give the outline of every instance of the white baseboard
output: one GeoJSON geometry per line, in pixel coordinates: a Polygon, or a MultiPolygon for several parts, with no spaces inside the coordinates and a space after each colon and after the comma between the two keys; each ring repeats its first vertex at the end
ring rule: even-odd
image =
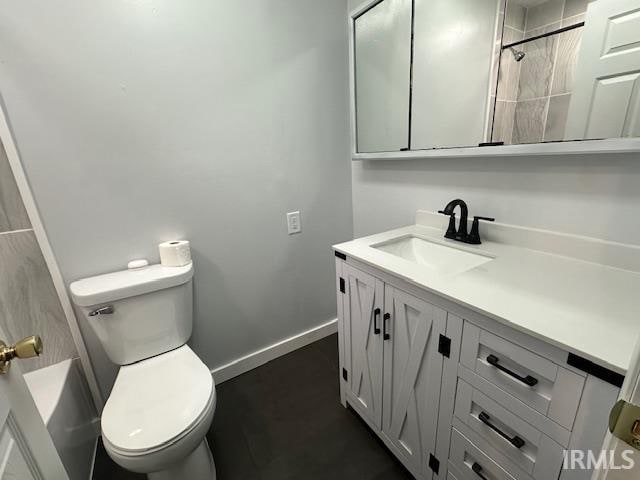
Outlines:
{"type": "Polygon", "coordinates": [[[246,355],[226,364],[211,370],[214,381],[218,384],[249,371],[277,358],[337,332],[337,318],[326,323],[313,328],[246,355]]]}

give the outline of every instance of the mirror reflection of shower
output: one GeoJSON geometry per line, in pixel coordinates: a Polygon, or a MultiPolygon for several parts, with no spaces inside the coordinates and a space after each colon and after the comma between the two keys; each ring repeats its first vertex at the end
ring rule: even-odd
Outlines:
{"type": "Polygon", "coordinates": [[[491,121],[491,141],[512,144],[551,142],[564,140],[569,108],[574,88],[574,73],[578,58],[586,19],[588,0],[501,0],[503,8],[498,18],[503,20],[503,27],[498,38],[497,65],[497,82],[494,115],[491,121]]]}

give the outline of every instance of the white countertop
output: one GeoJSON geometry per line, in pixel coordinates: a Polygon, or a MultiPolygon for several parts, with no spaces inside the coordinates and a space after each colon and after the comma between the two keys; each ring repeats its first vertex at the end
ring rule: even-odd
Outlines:
{"type": "Polygon", "coordinates": [[[640,273],[523,247],[483,240],[483,245],[473,246],[445,239],[441,229],[422,225],[413,225],[335,245],[334,249],[347,255],[516,329],[532,335],[558,347],[586,358],[602,366],[623,374],[627,371],[640,330],[640,273]],[[491,261],[463,273],[445,276],[418,264],[376,249],[370,246],[407,234],[432,238],[458,248],[479,250],[496,257],[491,261]]]}

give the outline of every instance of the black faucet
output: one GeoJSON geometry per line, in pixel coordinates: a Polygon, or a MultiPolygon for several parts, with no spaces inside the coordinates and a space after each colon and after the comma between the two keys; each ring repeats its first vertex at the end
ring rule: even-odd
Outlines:
{"type": "Polygon", "coordinates": [[[440,210],[439,213],[450,216],[449,226],[445,234],[445,238],[447,238],[462,241],[467,238],[467,231],[468,209],[467,204],[461,199],[455,199],[447,204],[444,210],[440,210]],[[458,231],[456,231],[455,222],[455,214],[454,210],[459,205],[461,212],[461,219],[460,219],[458,231]]]}
{"type": "Polygon", "coordinates": [[[447,238],[470,244],[481,244],[479,233],[479,220],[494,221],[494,218],[474,216],[471,232],[467,234],[468,209],[467,204],[461,199],[455,199],[447,204],[444,210],[437,212],[446,215],[450,217],[448,228],[444,236],[447,238]],[[461,211],[461,216],[458,229],[456,230],[454,209],[459,206],[461,211]]]}

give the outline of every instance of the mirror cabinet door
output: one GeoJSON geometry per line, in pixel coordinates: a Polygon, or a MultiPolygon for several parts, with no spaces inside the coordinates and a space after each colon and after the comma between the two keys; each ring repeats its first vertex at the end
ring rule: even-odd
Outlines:
{"type": "Polygon", "coordinates": [[[493,116],[495,82],[492,78],[494,60],[498,51],[496,37],[502,26],[499,13],[503,0],[415,0],[412,109],[411,128],[411,150],[468,146],[477,146],[490,138],[490,121],[493,116]]]}
{"type": "Polygon", "coordinates": [[[640,137],[640,0],[381,0],[354,20],[354,49],[357,152],[385,152],[474,146],[487,142],[506,145],[629,137],[640,137]]]}
{"type": "Polygon", "coordinates": [[[383,0],[355,19],[354,28],[356,139],[357,151],[362,153],[371,152],[397,151],[409,148],[409,121],[412,0],[383,0]]]}

